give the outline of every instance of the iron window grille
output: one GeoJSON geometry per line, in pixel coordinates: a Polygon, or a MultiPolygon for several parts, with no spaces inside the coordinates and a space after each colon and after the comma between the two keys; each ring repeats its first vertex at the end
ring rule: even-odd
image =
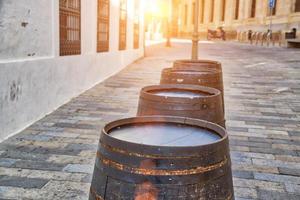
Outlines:
{"type": "Polygon", "coordinates": [[[80,0],[60,0],[59,3],[60,35],[60,54],[61,56],[72,55],[77,55],[81,53],[81,4],[80,0]]]}
{"type": "Polygon", "coordinates": [[[251,18],[255,18],[256,14],[256,0],[252,0],[251,9],[251,15],[250,16],[251,18]]]}
{"type": "Polygon", "coordinates": [[[139,0],[135,0],[135,8],[134,23],[134,44],[133,44],[135,49],[138,49],[139,47],[139,38],[140,40],[139,36],[140,30],[139,13],[139,9],[140,11],[139,6],[140,8],[139,0]]]}
{"type": "Polygon", "coordinates": [[[239,18],[239,11],[240,1],[238,0],[236,0],[235,11],[235,18],[233,19],[238,20],[239,18]]]}
{"type": "Polygon", "coordinates": [[[127,0],[120,0],[120,12],[119,29],[119,50],[124,50],[126,49],[126,45],[127,21],[127,0]]]}
{"type": "Polygon", "coordinates": [[[211,7],[210,18],[210,22],[214,22],[214,11],[215,7],[214,9],[215,5],[215,1],[213,0],[211,0],[211,7]]]}
{"type": "Polygon", "coordinates": [[[109,34],[110,8],[110,1],[108,0],[98,0],[98,8],[97,27],[97,52],[105,52],[109,51],[109,34]]]}
{"type": "Polygon", "coordinates": [[[300,12],[300,0],[296,0],[295,5],[295,12],[300,12]]]}

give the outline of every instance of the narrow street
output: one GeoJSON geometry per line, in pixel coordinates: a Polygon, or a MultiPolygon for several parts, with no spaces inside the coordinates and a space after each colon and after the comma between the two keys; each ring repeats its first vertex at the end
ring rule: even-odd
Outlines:
{"type": "MultiPolygon", "coordinates": [[[[223,65],[225,92],[225,102],[227,126],[230,137],[231,155],[235,189],[235,196],[237,200],[259,199],[283,199],[296,200],[300,199],[300,72],[300,63],[299,50],[274,47],[251,46],[246,44],[215,42],[217,43],[200,42],[199,46],[200,50],[199,55],[200,59],[210,59],[220,61],[223,65]]],[[[159,83],[161,69],[171,66],[173,61],[177,59],[189,58],[191,45],[183,41],[176,41],[171,48],[165,48],[164,44],[148,47],[145,58],[141,59],[127,67],[119,73],[99,84],[62,106],[57,110],[32,125],[25,130],[0,144],[0,199],[70,199],[87,199],[100,132],[103,125],[110,121],[135,115],[138,101],[139,91],[144,86],[159,83]]]]}

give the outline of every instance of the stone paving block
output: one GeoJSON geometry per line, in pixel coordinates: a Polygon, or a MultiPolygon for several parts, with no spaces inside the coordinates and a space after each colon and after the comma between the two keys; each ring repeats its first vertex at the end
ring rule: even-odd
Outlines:
{"type": "Polygon", "coordinates": [[[237,140],[232,139],[231,141],[230,139],[230,144],[234,146],[237,146],[235,145],[240,146],[253,147],[264,148],[271,148],[272,146],[273,145],[268,143],[262,142],[253,142],[237,140]]]}
{"type": "Polygon", "coordinates": [[[233,178],[234,184],[235,185],[239,187],[248,188],[258,189],[256,188],[267,190],[282,192],[285,192],[285,185],[282,183],[275,182],[269,181],[259,180],[251,179],[247,179],[235,177],[233,178]]]}
{"type": "Polygon", "coordinates": [[[10,167],[14,165],[17,161],[16,159],[8,158],[0,158],[0,167],[10,167]]]}
{"type": "Polygon", "coordinates": [[[54,171],[36,170],[27,170],[28,172],[27,178],[34,178],[52,180],[63,181],[80,182],[85,176],[85,174],[79,173],[71,173],[59,171],[54,171]]]}
{"type": "Polygon", "coordinates": [[[234,190],[235,194],[235,197],[239,198],[250,199],[256,199],[258,197],[256,189],[250,188],[246,188],[235,186],[234,190]]]}
{"type": "Polygon", "coordinates": [[[240,152],[232,151],[231,154],[232,157],[244,157],[253,158],[268,159],[275,159],[275,156],[272,154],[255,153],[251,152],[240,152]]]}
{"type": "Polygon", "coordinates": [[[30,172],[28,170],[19,168],[12,168],[4,167],[0,167],[0,176],[7,176],[7,175],[15,177],[26,177],[28,176],[30,172]]]}
{"type": "Polygon", "coordinates": [[[300,131],[288,131],[288,134],[291,136],[300,136],[300,131]]]}
{"type": "Polygon", "coordinates": [[[295,176],[279,175],[275,174],[259,173],[254,172],[254,178],[258,180],[262,180],[275,182],[284,183],[289,183],[300,184],[300,177],[295,176]]]}
{"type": "Polygon", "coordinates": [[[300,199],[300,195],[288,193],[284,192],[282,193],[274,191],[258,190],[258,198],[260,199],[264,199],[281,200],[298,200],[300,199]]]}
{"type": "Polygon", "coordinates": [[[293,168],[283,167],[279,167],[279,173],[284,175],[299,176],[300,178],[300,169],[296,168],[297,169],[293,168]]]}
{"type": "Polygon", "coordinates": [[[32,149],[31,152],[34,153],[46,154],[57,155],[77,155],[81,152],[80,151],[79,149],[74,149],[58,148],[47,148],[43,147],[39,146],[41,147],[23,147],[22,149],[26,150],[28,149],[32,149]]]}
{"type": "Polygon", "coordinates": [[[4,186],[19,187],[27,189],[32,188],[37,188],[39,189],[43,187],[49,180],[44,179],[40,179],[23,177],[5,176],[0,176],[0,186],[4,186]]]}
{"type": "Polygon", "coordinates": [[[249,152],[250,151],[249,147],[245,146],[236,146],[231,144],[230,149],[232,151],[236,151],[249,152]]]}
{"type": "Polygon", "coordinates": [[[265,148],[250,147],[249,150],[251,152],[259,153],[263,153],[277,155],[288,155],[297,156],[297,152],[296,151],[286,150],[279,149],[265,148]]]}
{"type": "Polygon", "coordinates": [[[235,163],[250,164],[248,165],[252,164],[252,162],[251,158],[242,157],[238,157],[234,156],[232,157],[231,158],[232,162],[235,163]]]}
{"type": "MultiPolygon", "coordinates": [[[[29,197],[29,196],[25,195],[29,193],[31,194],[30,197],[33,197],[37,199],[38,199],[37,193],[35,193],[36,189],[27,189],[14,187],[4,186],[0,186],[0,198],[6,200],[14,200],[25,199],[29,197]]],[[[30,198],[32,199],[34,198],[30,198]]]]}
{"type": "Polygon", "coordinates": [[[65,164],[50,163],[50,162],[37,161],[19,160],[13,164],[13,167],[17,168],[28,169],[38,169],[42,170],[57,171],[61,171],[65,166],[65,164]]]}
{"type": "Polygon", "coordinates": [[[280,149],[292,151],[296,150],[298,151],[300,150],[300,146],[299,145],[287,144],[272,144],[272,148],[275,149],[280,149]]]}
{"type": "Polygon", "coordinates": [[[247,179],[253,179],[254,177],[253,172],[248,171],[234,170],[233,171],[233,177],[247,179]]]}
{"type": "Polygon", "coordinates": [[[4,151],[6,152],[1,155],[2,158],[16,159],[17,161],[18,159],[25,160],[30,160],[37,161],[46,160],[51,156],[49,155],[34,153],[19,151],[9,150],[11,151],[4,151]]]}
{"type": "Polygon", "coordinates": [[[275,155],[275,159],[278,160],[289,162],[295,162],[300,163],[300,157],[293,156],[289,155],[275,155]]]}
{"type": "Polygon", "coordinates": [[[85,124],[68,123],[57,123],[53,125],[56,127],[65,128],[85,129],[92,130],[94,130],[98,128],[98,127],[93,125],[85,124]]]}
{"type": "Polygon", "coordinates": [[[94,167],[91,165],[74,164],[68,164],[64,169],[63,167],[63,171],[67,172],[76,173],[87,173],[92,174],[93,172],[94,167]]]}
{"type": "MultiPolygon", "coordinates": [[[[79,156],[61,155],[51,155],[46,161],[48,162],[62,164],[78,164],[93,163],[95,159],[93,156],[89,156],[83,157],[85,156],[80,156],[80,153],[79,156]]],[[[93,152],[93,155],[96,155],[96,152],[93,152]]]]}
{"type": "Polygon", "coordinates": [[[52,138],[53,137],[39,134],[32,135],[34,134],[29,134],[31,135],[26,135],[19,137],[23,139],[23,140],[38,141],[42,141],[46,142],[52,139],[52,138]]]}
{"type": "Polygon", "coordinates": [[[41,193],[45,198],[47,200],[56,199],[54,200],[65,199],[79,200],[88,199],[88,193],[90,185],[90,184],[85,183],[81,183],[65,181],[50,181],[43,187],[41,193]]]}
{"type": "Polygon", "coordinates": [[[66,149],[71,149],[81,151],[85,151],[89,150],[96,151],[98,147],[98,144],[68,144],[66,147],[66,149]]]}
{"type": "Polygon", "coordinates": [[[285,183],[285,187],[287,192],[296,194],[300,194],[300,185],[299,184],[289,183],[285,183]]]}
{"type": "Polygon", "coordinates": [[[275,174],[279,174],[279,172],[278,168],[271,166],[273,167],[265,166],[261,166],[250,164],[244,163],[246,164],[242,163],[233,162],[232,169],[235,170],[248,171],[253,172],[270,173],[275,174]]]}
{"type": "Polygon", "coordinates": [[[253,158],[252,160],[253,164],[258,165],[269,166],[285,168],[297,169],[300,170],[300,163],[292,162],[286,162],[278,160],[273,160],[261,159],[253,158]]]}
{"type": "Polygon", "coordinates": [[[79,136],[80,134],[66,132],[64,131],[62,132],[44,132],[40,133],[41,136],[53,138],[51,137],[62,137],[71,138],[75,138],[79,136]]]}

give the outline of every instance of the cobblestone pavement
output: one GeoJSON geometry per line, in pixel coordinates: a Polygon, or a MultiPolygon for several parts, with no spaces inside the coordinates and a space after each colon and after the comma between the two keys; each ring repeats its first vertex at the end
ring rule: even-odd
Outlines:
{"type": "MultiPolygon", "coordinates": [[[[200,58],[220,60],[223,64],[225,88],[226,115],[232,154],[235,195],[239,200],[254,199],[282,199],[287,200],[300,199],[300,90],[300,51],[295,49],[256,47],[243,44],[229,43],[200,43],[200,58]]],[[[158,45],[150,47],[147,51],[147,57],[134,63],[116,75],[101,83],[71,101],[17,135],[5,141],[0,144],[0,199],[87,199],[100,130],[103,125],[112,120],[135,115],[140,88],[146,85],[158,83],[161,69],[170,66],[173,60],[180,58],[188,58],[190,47],[189,43],[175,43],[171,49],[158,45]]]]}

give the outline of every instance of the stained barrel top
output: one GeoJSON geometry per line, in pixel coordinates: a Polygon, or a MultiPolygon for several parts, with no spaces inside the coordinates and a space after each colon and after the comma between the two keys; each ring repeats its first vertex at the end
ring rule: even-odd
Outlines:
{"type": "Polygon", "coordinates": [[[214,132],[200,127],[181,124],[175,123],[169,123],[154,122],[150,123],[139,123],[120,126],[114,128],[109,131],[108,134],[113,137],[128,142],[147,145],[160,146],[172,146],[176,147],[191,146],[198,146],[213,143],[221,139],[221,136],[214,132]]]}
{"type": "Polygon", "coordinates": [[[208,96],[210,95],[209,93],[193,90],[175,89],[162,89],[158,90],[152,90],[147,92],[158,96],[173,97],[193,98],[208,96]]]}

